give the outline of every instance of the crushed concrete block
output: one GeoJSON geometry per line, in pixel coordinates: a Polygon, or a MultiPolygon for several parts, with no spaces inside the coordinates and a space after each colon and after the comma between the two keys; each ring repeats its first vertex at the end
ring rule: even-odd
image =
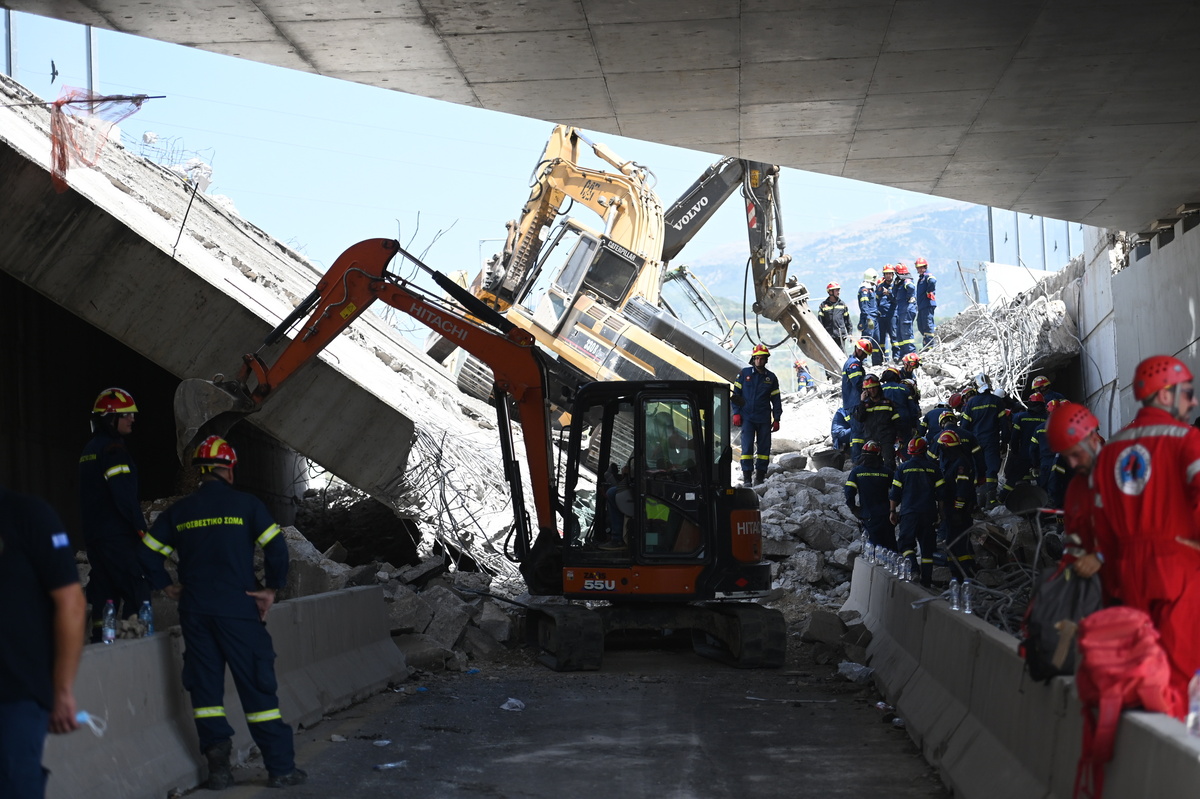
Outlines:
{"type": "Polygon", "coordinates": [[[838,616],[847,626],[855,624],[861,621],[862,617],[860,612],[856,610],[841,609],[836,612],[838,616]]]}
{"type": "Polygon", "coordinates": [[[402,632],[425,633],[434,617],[434,610],[425,599],[410,588],[403,587],[395,593],[393,602],[387,603],[387,607],[390,629],[394,632],[402,632]]]}
{"type": "Polygon", "coordinates": [[[479,628],[468,626],[464,632],[459,648],[474,660],[490,660],[496,656],[504,650],[504,646],[490,635],[479,628]]]}
{"type": "Polygon", "coordinates": [[[480,572],[471,572],[457,571],[453,573],[452,585],[457,591],[485,593],[490,590],[492,579],[490,575],[480,572]]]}
{"type": "Polygon", "coordinates": [[[808,460],[806,456],[796,451],[783,453],[776,458],[775,463],[780,469],[786,472],[794,472],[804,469],[808,460]]]}
{"type": "Polygon", "coordinates": [[[800,640],[811,643],[824,643],[834,646],[840,646],[846,629],[840,618],[835,613],[818,609],[814,609],[800,627],[800,640]]]}
{"type": "Polygon", "coordinates": [[[847,454],[839,450],[833,449],[826,449],[814,452],[811,455],[812,465],[819,469],[830,468],[840,471],[845,464],[848,458],[847,454]]]}
{"type": "Polygon", "coordinates": [[[331,560],[344,563],[348,555],[346,548],[340,542],[336,542],[323,553],[324,558],[331,560]]]}
{"type": "Polygon", "coordinates": [[[807,488],[811,488],[822,493],[826,492],[827,483],[825,477],[817,473],[808,471],[804,471],[795,476],[796,481],[807,488]]]}
{"type": "Polygon", "coordinates": [[[762,553],[764,557],[781,560],[788,558],[798,550],[798,545],[793,541],[780,538],[764,536],[762,543],[762,553]]]}
{"type": "Polygon", "coordinates": [[[854,556],[847,547],[839,547],[827,556],[828,563],[847,569],[852,567],[854,556]]]}
{"type": "MultiPolygon", "coordinates": [[[[282,530],[289,552],[289,566],[287,584],[278,594],[277,599],[283,600],[323,593],[344,588],[348,577],[349,567],[325,558],[296,528],[289,526],[282,530]]],[[[261,560],[262,553],[260,549],[256,553],[256,561],[261,560]]]]}
{"type": "Polygon", "coordinates": [[[460,672],[466,671],[469,667],[469,659],[466,653],[458,650],[455,650],[450,653],[450,657],[445,662],[445,667],[447,671],[460,672]]]}
{"type": "Polygon", "coordinates": [[[829,665],[838,662],[841,658],[840,648],[829,644],[821,643],[815,643],[813,649],[813,659],[816,664],[821,665],[829,665]]]}
{"type": "Polygon", "coordinates": [[[426,558],[419,564],[402,568],[396,577],[402,582],[410,584],[421,584],[432,577],[445,571],[446,566],[442,556],[426,558]]]}
{"type": "Polygon", "coordinates": [[[419,594],[433,610],[433,617],[424,633],[439,642],[448,649],[453,649],[458,643],[471,619],[470,607],[451,591],[441,586],[435,586],[419,594]]]}
{"type": "MultiPolygon", "coordinates": [[[[865,649],[870,645],[872,638],[872,634],[865,624],[860,622],[847,625],[841,639],[842,643],[846,645],[852,645],[861,647],[865,649]]],[[[857,659],[856,662],[864,662],[857,659]]]]}
{"type": "Polygon", "coordinates": [[[808,583],[816,583],[821,579],[824,562],[824,557],[823,553],[811,550],[803,550],[797,552],[785,562],[790,568],[795,579],[808,583]]]}
{"type": "Polygon", "coordinates": [[[847,660],[857,663],[865,663],[868,657],[866,648],[858,645],[846,645],[843,649],[844,655],[847,660]]]}
{"type": "Polygon", "coordinates": [[[494,602],[483,602],[478,616],[475,621],[478,628],[486,633],[496,641],[502,643],[506,643],[512,640],[513,632],[513,622],[512,617],[494,602]]]}
{"type": "Polygon", "coordinates": [[[376,584],[377,580],[376,576],[378,569],[378,564],[374,563],[370,563],[355,567],[350,568],[347,578],[347,586],[367,586],[376,584]]]}
{"type": "Polygon", "coordinates": [[[453,657],[453,652],[443,646],[434,639],[424,634],[415,633],[392,637],[393,641],[404,655],[407,665],[412,668],[427,671],[443,671],[446,667],[446,661],[453,657]]]}
{"type": "Polygon", "coordinates": [[[834,532],[830,527],[829,519],[821,513],[816,511],[804,513],[797,521],[799,537],[812,549],[822,552],[833,551],[836,547],[834,532]]]}

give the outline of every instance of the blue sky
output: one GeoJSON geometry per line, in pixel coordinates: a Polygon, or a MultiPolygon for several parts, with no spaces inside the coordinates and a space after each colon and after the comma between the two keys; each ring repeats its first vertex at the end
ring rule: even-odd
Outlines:
{"type": "MultiPolygon", "coordinates": [[[[121,125],[127,142],[153,130],[163,143],[210,160],[215,174],[209,193],[229,196],[244,218],[325,266],[346,247],[366,237],[397,237],[417,253],[429,247],[427,263],[446,273],[460,268],[474,275],[482,260],[498,248],[506,220],[516,217],[528,194],[528,180],[553,125],[548,122],[469,108],[397,92],[315,76],[105,31],[97,31],[98,87],[101,92],[159,95],[121,125]]],[[[871,215],[946,200],[845,179],[786,169],[781,182],[785,232],[790,236],[832,229],[871,215]]],[[[13,77],[42,97],[54,100],[61,85],[86,86],[84,27],[14,12],[17,48],[13,77]],[[50,60],[61,74],[50,83],[50,60]]],[[[590,137],[649,167],[658,178],[657,191],[668,206],[717,156],[589,131],[590,137]]],[[[676,261],[684,263],[714,249],[745,240],[740,202],[730,201],[676,261]]]]}

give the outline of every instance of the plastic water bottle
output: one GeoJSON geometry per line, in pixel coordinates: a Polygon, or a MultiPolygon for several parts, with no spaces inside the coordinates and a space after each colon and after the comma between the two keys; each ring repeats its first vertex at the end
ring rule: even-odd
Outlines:
{"type": "Polygon", "coordinates": [[[902,579],[906,582],[911,582],[913,578],[913,565],[911,559],[904,557],[902,564],[902,579]]]}
{"type": "Polygon", "coordinates": [[[866,563],[873,566],[875,562],[875,545],[868,543],[864,551],[866,563]]]}
{"type": "Polygon", "coordinates": [[[959,581],[955,578],[950,581],[949,587],[950,597],[949,601],[951,610],[957,611],[961,609],[961,591],[959,581]]]}
{"type": "Polygon", "coordinates": [[[974,590],[974,583],[969,579],[964,579],[961,589],[961,603],[963,614],[973,614],[974,590]]]}
{"type": "Polygon", "coordinates": [[[1186,726],[1190,736],[1200,737],[1200,670],[1197,671],[1189,683],[1188,692],[1188,711],[1186,719],[1186,726]]]}
{"type": "Polygon", "coordinates": [[[153,613],[151,604],[148,600],[143,602],[138,614],[138,620],[144,627],[144,637],[151,637],[154,633],[154,624],[153,613]]]}
{"type": "Polygon", "coordinates": [[[106,600],[102,623],[102,643],[106,645],[112,644],[116,637],[116,614],[113,600],[106,600]]]}

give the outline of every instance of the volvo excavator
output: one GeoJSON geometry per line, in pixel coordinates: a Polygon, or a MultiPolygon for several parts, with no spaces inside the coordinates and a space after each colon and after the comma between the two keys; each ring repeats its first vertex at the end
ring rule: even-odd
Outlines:
{"type": "MultiPolygon", "coordinates": [[[[780,323],[810,357],[837,375],[846,357],[808,308],[806,289],[786,273],[791,258],[785,254],[778,197],[778,166],[726,157],[712,166],[664,213],[647,167],[621,158],[604,145],[592,142],[577,128],[556,126],[531,179],[532,190],[518,220],[509,223],[504,251],[494,256],[468,287],[472,295],[534,337],[548,357],[553,398],[593,380],[693,379],[731,382],[744,365],[731,351],[730,331],[680,318],[668,302],[672,288],[699,294],[686,270],[668,269],[668,263],[739,187],[746,203],[755,312],[780,323]],[[600,230],[567,215],[572,203],[587,207],[603,221],[600,230]],[[617,171],[594,170],[579,164],[584,146],[617,171]]],[[[478,397],[491,381],[469,360],[459,366],[459,386],[478,397]]],[[[438,335],[427,352],[442,363],[456,350],[456,342],[438,335]]]]}
{"type": "Polygon", "coordinates": [[[233,422],[274,400],[288,379],[377,300],[411,316],[490,367],[504,469],[512,495],[515,518],[510,551],[532,595],[565,598],[569,602],[527,605],[527,631],[546,663],[558,670],[598,669],[601,665],[606,632],[632,629],[691,630],[698,651],[720,657],[740,667],[777,667],[785,661],[786,627],[782,614],[750,600],[765,596],[771,588],[770,564],[764,561],[757,494],[731,484],[730,386],[725,382],[677,380],[591,382],[579,388],[569,403],[570,423],[562,469],[553,461],[547,357],[531,333],[386,238],[355,243],[338,258],[310,295],[244,361],[234,379],[226,381],[184,380],[176,392],[175,407],[181,458],[205,435],[224,432],[233,422]],[[454,302],[436,298],[388,269],[398,253],[424,271],[454,302]],[[514,422],[522,429],[534,518],[528,517],[513,435],[514,422]],[[299,323],[294,338],[285,337],[299,323]]]}

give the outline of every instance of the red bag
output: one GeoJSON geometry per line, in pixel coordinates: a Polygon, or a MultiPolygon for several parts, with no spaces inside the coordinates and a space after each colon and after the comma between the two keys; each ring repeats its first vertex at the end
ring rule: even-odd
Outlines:
{"type": "Polygon", "coordinates": [[[1084,618],[1080,624],[1078,643],[1080,660],[1076,675],[1076,686],[1081,703],[1084,723],[1080,759],[1077,770],[1073,794],[1075,798],[1102,799],[1105,764],[1111,760],[1121,712],[1124,708],[1143,708],[1149,711],[1169,713],[1178,702],[1170,685],[1170,667],[1165,652],[1159,644],[1159,635],[1147,613],[1131,607],[1117,606],[1098,611],[1084,618]]]}

